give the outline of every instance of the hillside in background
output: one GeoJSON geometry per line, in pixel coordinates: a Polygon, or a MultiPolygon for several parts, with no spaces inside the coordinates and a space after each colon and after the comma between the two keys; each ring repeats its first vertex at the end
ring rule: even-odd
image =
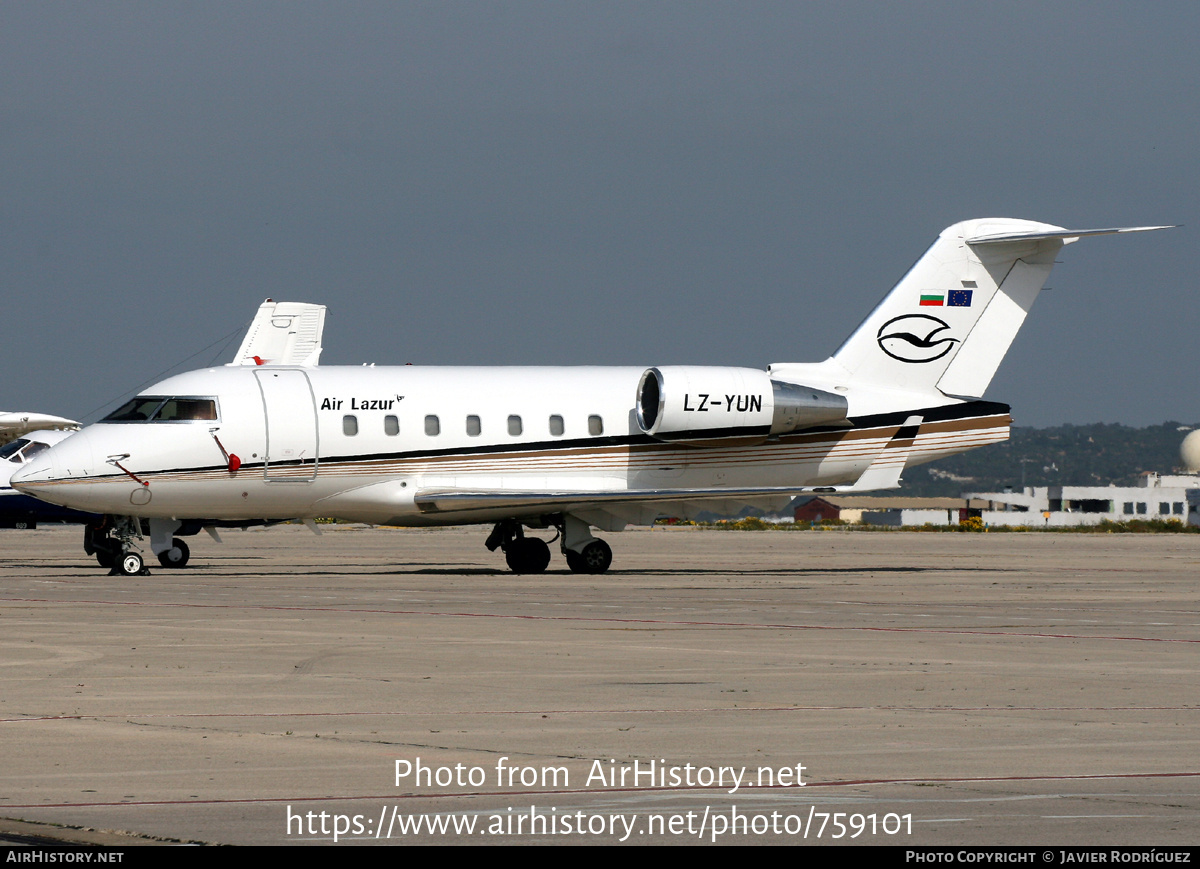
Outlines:
{"type": "Polygon", "coordinates": [[[1001,491],[1008,485],[1018,490],[1023,486],[1134,484],[1141,473],[1149,470],[1163,473],[1182,472],[1179,447],[1187,432],[1200,424],[1187,425],[1172,421],[1139,429],[1119,424],[1066,425],[1049,428],[1014,427],[1009,441],[984,447],[908,470],[904,475],[901,491],[909,495],[927,497],[956,497],[967,491],[1001,491]]]}

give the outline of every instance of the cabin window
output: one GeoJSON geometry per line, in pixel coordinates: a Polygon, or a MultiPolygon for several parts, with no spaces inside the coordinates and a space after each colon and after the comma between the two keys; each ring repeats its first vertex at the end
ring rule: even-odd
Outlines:
{"type": "Polygon", "coordinates": [[[549,431],[552,436],[561,436],[564,432],[564,426],[563,417],[560,415],[551,415],[549,418],[549,431]]]}
{"type": "Polygon", "coordinates": [[[604,430],[602,418],[598,415],[590,415],[588,418],[588,426],[589,434],[595,436],[602,435],[604,430]]]}
{"type": "Polygon", "coordinates": [[[426,415],[424,426],[426,435],[431,436],[436,436],[440,434],[440,422],[437,415],[426,415]]]}
{"type": "Polygon", "coordinates": [[[518,415],[509,415],[507,422],[507,428],[509,436],[520,436],[523,431],[522,418],[518,415]]]}
{"type": "Polygon", "coordinates": [[[399,425],[398,418],[393,415],[388,415],[384,417],[384,430],[386,435],[391,436],[396,436],[399,432],[399,425]]]}
{"type": "Polygon", "coordinates": [[[481,432],[481,428],[480,417],[477,415],[468,415],[466,418],[466,431],[469,437],[479,436],[481,432]]]}
{"type": "Polygon", "coordinates": [[[343,418],[343,433],[347,436],[356,436],[358,433],[358,421],[356,416],[352,415],[345,415],[343,418]]]}

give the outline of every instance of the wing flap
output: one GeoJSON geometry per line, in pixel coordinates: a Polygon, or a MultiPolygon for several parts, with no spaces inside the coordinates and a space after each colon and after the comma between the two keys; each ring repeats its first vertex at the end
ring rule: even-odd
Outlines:
{"type": "MultiPolygon", "coordinates": [[[[444,513],[507,509],[523,512],[545,511],[569,512],[623,505],[673,504],[683,502],[725,502],[750,503],[771,499],[788,499],[803,494],[844,492],[853,493],[894,486],[873,486],[869,489],[860,488],[857,483],[849,485],[793,487],[654,489],[638,489],[607,491],[436,490],[424,490],[415,496],[415,504],[423,513],[444,513]]],[[[898,480],[899,470],[893,470],[891,475],[898,480]]]]}

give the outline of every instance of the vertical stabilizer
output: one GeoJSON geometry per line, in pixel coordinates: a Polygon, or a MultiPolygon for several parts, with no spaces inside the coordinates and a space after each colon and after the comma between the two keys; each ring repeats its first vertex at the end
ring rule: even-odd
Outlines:
{"type": "Polygon", "coordinates": [[[834,358],[855,377],[911,391],[943,390],[950,394],[974,397],[981,396],[1053,266],[1054,258],[1065,242],[1062,237],[1028,237],[1034,234],[1060,233],[1062,228],[1023,220],[989,219],[961,222],[943,231],[935,242],[835,354],[834,358]],[[973,238],[998,235],[1018,237],[1002,244],[973,245],[973,238]]]}
{"type": "Polygon", "coordinates": [[[322,349],[321,343],[326,310],[324,306],[304,303],[275,302],[269,298],[260,307],[231,365],[284,365],[317,366],[322,349]]]}
{"type": "Polygon", "coordinates": [[[1081,237],[1170,228],[1162,226],[1075,230],[1025,220],[990,218],[961,222],[948,228],[832,357],[856,379],[914,392],[938,391],[950,397],[981,398],[1043,287],[1061,248],[1081,237]]]}

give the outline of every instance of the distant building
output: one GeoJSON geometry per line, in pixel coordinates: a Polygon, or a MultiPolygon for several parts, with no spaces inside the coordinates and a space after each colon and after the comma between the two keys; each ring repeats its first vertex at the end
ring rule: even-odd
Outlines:
{"type": "Polygon", "coordinates": [[[810,523],[819,515],[821,519],[839,519],[845,522],[891,527],[933,525],[956,525],[969,515],[977,515],[981,507],[986,506],[985,502],[966,502],[957,498],[933,498],[902,495],[868,496],[838,494],[828,499],[821,497],[808,497],[797,499],[791,506],[796,522],[810,523]]]}
{"type": "Polygon", "coordinates": [[[957,525],[971,514],[965,507],[951,507],[949,508],[890,508],[875,510],[863,510],[860,521],[864,524],[891,527],[905,527],[931,525],[940,526],[957,525]]]}
{"type": "Polygon", "coordinates": [[[794,502],[794,521],[798,523],[817,523],[828,520],[839,520],[841,516],[841,507],[821,497],[812,497],[807,499],[799,499],[794,502]]]}
{"type": "Polygon", "coordinates": [[[964,498],[988,501],[988,507],[978,513],[986,526],[1015,526],[1048,527],[1097,525],[1104,521],[1120,522],[1138,519],[1176,519],[1188,525],[1200,525],[1200,475],[1163,475],[1147,471],[1134,487],[1102,486],[1094,487],[1072,486],[1028,487],[1021,492],[967,493],[964,498]]]}

